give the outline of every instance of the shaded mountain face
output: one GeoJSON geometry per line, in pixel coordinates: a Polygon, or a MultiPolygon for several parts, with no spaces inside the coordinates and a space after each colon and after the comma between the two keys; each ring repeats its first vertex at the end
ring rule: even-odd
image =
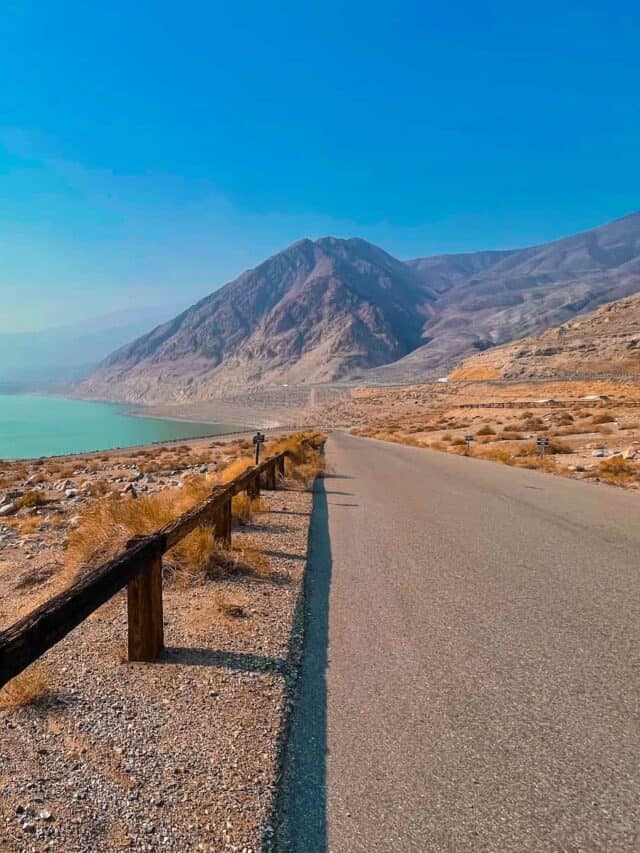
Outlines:
{"type": "Polygon", "coordinates": [[[551,378],[572,378],[578,376],[640,376],[640,294],[607,304],[588,314],[578,316],[560,326],[547,330],[539,335],[494,348],[465,360],[452,374],[452,378],[464,380],[551,378]]]}
{"type": "Polygon", "coordinates": [[[316,241],[302,240],[236,279],[175,318],[113,354],[83,385],[84,393],[108,398],[150,401],[204,399],[248,386],[322,382],[351,377],[366,382],[423,381],[448,372],[465,357],[565,322],[602,304],[640,291],[640,214],[634,214],[607,225],[545,245],[518,250],[435,256],[403,263],[363,240],[327,238],[316,241]]]}
{"type": "Polygon", "coordinates": [[[172,320],[113,354],[84,385],[85,391],[107,397],[135,400],[203,398],[229,388],[240,389],[243,384],[273,384],[330,381],[357,371],[397,360],[423,343],[422,331],[435,297],[414,270],[363,240],[326,238],[318,241],[302,240],[251,270],[172,320]]]}
{"type": "Polygon", "coordinates": [[[433,313],[423,329],[429,342],[395,364],[373,371],[370,377],[382,381],[404,381],[446,373],[468,354],[529,335],[565,322],[577,314],[589,311],[602,304],[640,291],[640,214],[633,214],[602,227],[544,245],[520,250],[451,255],[409,261],[407,265],[420,275],[425,286],[438,294],[433,313]]]}

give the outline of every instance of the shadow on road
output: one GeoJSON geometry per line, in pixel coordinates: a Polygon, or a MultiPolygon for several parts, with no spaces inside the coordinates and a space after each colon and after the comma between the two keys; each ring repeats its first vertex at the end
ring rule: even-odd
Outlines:
{"type": "Polygon", "coordinates": [[[304,646],[295,707],[292,714],[286,755],[284,759],[284,770],[278,795],[279,817],[277,823],[276,850],[290,853],[327,853],[326,803],[327,708],[326,675],[328,660],[329,603],[332,562],[328,520],[327,492],[322,477],[316,481],[309,537],[308,564],[303,602],[304,612],[304,646]]]}

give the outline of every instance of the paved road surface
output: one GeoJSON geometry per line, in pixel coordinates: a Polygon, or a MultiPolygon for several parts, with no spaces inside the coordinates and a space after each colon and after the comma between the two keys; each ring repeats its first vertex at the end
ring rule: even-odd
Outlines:
{"type": "Polygon", "coordinates": [[[571,851],[640,851],[640,646],[640,496],[533,472],[334,433],[327,444],[328,462],[335,472],[318,491],[313,521],[308,596],[308,633],[299,706],[294,718],[285,778],[283,849],[345,853],[385,851],[571,851]]]}

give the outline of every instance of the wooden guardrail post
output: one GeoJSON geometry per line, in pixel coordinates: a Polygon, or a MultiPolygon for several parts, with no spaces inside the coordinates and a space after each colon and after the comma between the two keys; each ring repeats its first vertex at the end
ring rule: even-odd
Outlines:
{"type": "Polygon", "coordinates": [[[123,551],[107,562],[83,574],[69,587],[47,601],[0,633],[0,688],[66,636],[100,606],[108,601],[126,586],[128,603],[128,656],[131,661],[154,661],[163,650],[162,555],[173,548],[191,532],[199,527],[215,525],[213,535],[228,546],[231,542],[232,496],[243,490],[254,498],[260,495],[260,477],[264,472],[267,488],[276,487],[278,475],[285,475],[284,454],[267,459],[259,466],[249,469],[229,483],[218,486],[208,498],[149,536],[140,536],[129,541],[123,551]]]}
{"type": "Polygon", "coordinates": [[[226,548],[230,547],[231,543],[232,511],[231,498],[230,496],[220,508],[215,519],[214,533],[214,537],[217,542],[221,542],[226,548]]]}
{"type": "MultiPolygon", "coordinates": [[[[159,552],[139,574],[129,581],[127,588],[128,616],[128,661],[153,662],[164,648],[162,583],[162,557],[159,552]]],[[[136,544],[140,539],[134,539],[127,543],[127,549],[136,544]]]]}
{"type": "Polygon", "coordinates": [[[247,486],[247,493],[250,499],[257,499],[260,495],[260,475],[259,472],[256,476],[251,479],[247,486]]]}

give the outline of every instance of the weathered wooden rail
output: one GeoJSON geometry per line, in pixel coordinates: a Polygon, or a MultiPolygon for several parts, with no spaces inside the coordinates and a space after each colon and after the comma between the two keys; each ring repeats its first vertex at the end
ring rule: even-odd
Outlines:
{"type": "Polygon", "coordinates": [[[150,662],[156,659],[163,648],[162,556],[195,529],[204,525],[211,526],[213,538],[229,547],[231,543],[232,517],[232,498],[242,491],[255,498],[260,494],[261,482],[265,489],[276,489],[278,478],[284,476],[286,451],[273,456],[250,468],[226,485],[215,487],[210,497],[153,534],[136,538],[128,543],[124,551],[95,570],[84,575],[67,589],[49,600],[0,634],[0,687],[16,676],[74,629],[92,613],[126,586],[128,614],[128,660],[150,662]]]}

